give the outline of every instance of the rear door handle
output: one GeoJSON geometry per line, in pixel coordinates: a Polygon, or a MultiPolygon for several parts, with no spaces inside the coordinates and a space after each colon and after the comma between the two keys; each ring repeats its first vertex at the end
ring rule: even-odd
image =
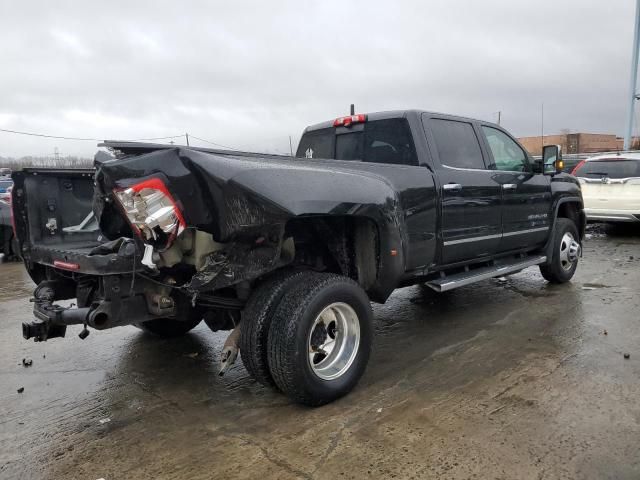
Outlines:
{"type": "Polygon", "coordinates": [[[517,184],[502,184],[503,191],[504,190],[514,190],[517,188],[517,184]]]}
{"type": "Polygon", "coordinates": [[[461,184],[453,183],[443,184],[443,190],[448,191],[458,191],[462,190],[462,186],[461,184]]]}

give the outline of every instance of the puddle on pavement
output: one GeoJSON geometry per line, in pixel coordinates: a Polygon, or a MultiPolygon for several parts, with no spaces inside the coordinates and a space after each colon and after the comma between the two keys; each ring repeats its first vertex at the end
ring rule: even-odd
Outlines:
{"type": "Polygon", "coordinates": [[[35,286],[32,281],[21,262],[9,262],[0,264],[0,302],[7,301],[19,297],[32,295],[35,286]]]}

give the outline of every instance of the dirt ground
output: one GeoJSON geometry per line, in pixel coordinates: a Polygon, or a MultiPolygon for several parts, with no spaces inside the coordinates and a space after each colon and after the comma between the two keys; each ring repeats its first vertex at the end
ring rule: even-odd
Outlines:
{"type": "Polygon", "coordinates": [[[439,295],[417,286],[398,290],[385,305],[374,305],[377,335],[369,367],[359,386],[347,397],[322,408],[311,409],[291,404],[285,397],[250,380],[240,361],[225,377],[217,377],[217,360],[225,335],[208,331],[203,323],[182,340],[159,340],[130,327],[92,333],[84,342],[77,337],[80,327],[69,327],[66,338],[39,344],[22,340],[20,323],[31,318],[29,298],[33,287],[20,264],[0,264],[0,478],[5,479],[276,479],[446,478],[511,479],[640,479],[640,230],[591,228],[574,282],[559,286],[547,285],[535,269],[439,295]],[[31,367],[21,365],[23,357],[34,360],[31,367]]]}

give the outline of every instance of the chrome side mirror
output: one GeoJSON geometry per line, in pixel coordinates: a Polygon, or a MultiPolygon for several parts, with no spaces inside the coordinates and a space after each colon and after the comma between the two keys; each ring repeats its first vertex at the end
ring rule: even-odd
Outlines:
{"type": "Polygon", "coordinates": [[[543,171],[544,175],[553,175],[562,172],[564,165],[562,158],[562,149],[560,145],[547,145],[543,147],[542,155],[543,171]]]}

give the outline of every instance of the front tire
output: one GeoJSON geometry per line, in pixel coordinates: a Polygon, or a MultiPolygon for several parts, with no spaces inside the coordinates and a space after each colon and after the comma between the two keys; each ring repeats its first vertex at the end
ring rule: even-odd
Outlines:
{"type": "Polygon", "coordinates": [[[268,357],[271,374],[278,388],[296,402],[311,406],[323,405],[343,396],[353,389],[363,374],[370,354],[373,333],[371,308],[367,295],[357,283],[348,278],[333,274],[319,274],[308,281],[297,285],[284,295],[273,317],[268,337],[268,357]]]}
{"type": "Polygon", "coordinates": [[[556,222],[552,248],[552,255],[548,263],[540,266],[540,270],[543,277],[549,282],[558,284],[567,282],[574,276],[577,267],[581,249],[577,227],[572,221],[566,218],[558,218],[556,222]]]}

